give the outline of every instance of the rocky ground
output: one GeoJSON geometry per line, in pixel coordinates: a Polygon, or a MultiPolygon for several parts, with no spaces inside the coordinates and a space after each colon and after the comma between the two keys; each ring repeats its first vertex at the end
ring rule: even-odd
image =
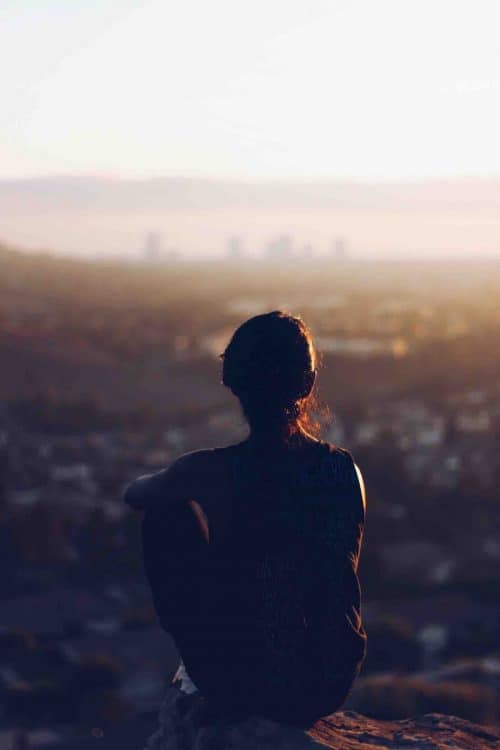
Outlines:
{"type": "Polygon", "coordinates": [[[456,717],[439,714],[427,714],[423,716],[399,721],[384,721],[371,719],[351,711],[342,711],[319,721],[309,734],[319,744],[337,750],[480,750],[500,747],[500,727],[490,727],[480,726],[456,717]]]}

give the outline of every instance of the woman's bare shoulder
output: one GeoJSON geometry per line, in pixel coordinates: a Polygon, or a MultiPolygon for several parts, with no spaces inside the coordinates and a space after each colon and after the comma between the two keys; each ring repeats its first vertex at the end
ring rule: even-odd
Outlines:
{"type": "Polygon", "coordinates": [[[134,509],[143,510],[155,504],[161,499],[175,500],[182,483],[193,468],[194,461],[189,457],[193,454],[186,453],[175,460],[168,466],[156,472],[140,476],[128,485],[124,493],[124,501],[134,509]]]}
{"type": "Polygon", "coordinates": [[[191,477],[203,480],[207,474],[211,477],[216,473],[219,473],[221,468],[226,464],[225,454],[233,447],[231,446],[206,449],[201,449],[185,453],[178,457],[171,465],[169,469],[171,476],[184,477],[191,477]]]}
{"type": "Polygon", "coordinates": [[[178,457],[167,467],[157,472],[141,476],[130,484],[126,489],[124,495],[125,502],[135,509],[144,509],[160,501],[174,502],[199,494],[207,484],[217,480],[221,472],[222,462],[221,449],[202,449],[185,453],[178,457]]]}
{"type": "Polygon", "coordinates": [[[171,476],[176,476],[187,475],[194,470],[206,469],[207,467],[211,466],[214,460],[214,449],[202,449],[184,453],[174,460],[168,469],[171,476]]]}

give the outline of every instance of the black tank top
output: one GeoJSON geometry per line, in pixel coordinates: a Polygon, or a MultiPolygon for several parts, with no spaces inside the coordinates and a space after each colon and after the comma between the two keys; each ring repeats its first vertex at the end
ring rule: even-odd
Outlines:
{"type": "Polygon", "coordinates": [[[348,690],[359,670],[365,655],[366,635],[361,622],[360,591],[357,570],[364,523],[364,511],[358,477],[350,453],[321,441],[310,446],[306,458],[290,451],[270,463],[255,456],[248,442],[225,449],[231,464],[233,491],[229,522],[224,533],[210,540],[220,635],[226,645],[228,679],[226,695],[234,706],[252,707],[254,712],[288,720],[293,716],[322,716],[336,709],[339,696],[348,690]]]}

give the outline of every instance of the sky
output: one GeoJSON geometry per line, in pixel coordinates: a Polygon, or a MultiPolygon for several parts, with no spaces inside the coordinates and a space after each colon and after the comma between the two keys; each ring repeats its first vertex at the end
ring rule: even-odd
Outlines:
{"type": "Polygon", "coordinates": [[[500,175],[500,44],[500,2],[491,0],[209,0],[1,0],[0,91],[0,179],[49,175],[102,175],[122,178],[177,175],[253,179],[328,179],[401,180],[467,175],[500,175]]]}

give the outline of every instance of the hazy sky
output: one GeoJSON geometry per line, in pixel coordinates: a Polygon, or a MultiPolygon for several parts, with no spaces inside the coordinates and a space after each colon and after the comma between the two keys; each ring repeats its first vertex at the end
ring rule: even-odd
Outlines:
{"type": "Polygon", "coordinates": [[[500,174],[500,44],[500,2],[493,0],[174,0],[2,0],[0,7],[0,177],[79,173],[123,176],[164,174],[278,178],[346,177],[380,179],[476,174],[500,174]]]}

